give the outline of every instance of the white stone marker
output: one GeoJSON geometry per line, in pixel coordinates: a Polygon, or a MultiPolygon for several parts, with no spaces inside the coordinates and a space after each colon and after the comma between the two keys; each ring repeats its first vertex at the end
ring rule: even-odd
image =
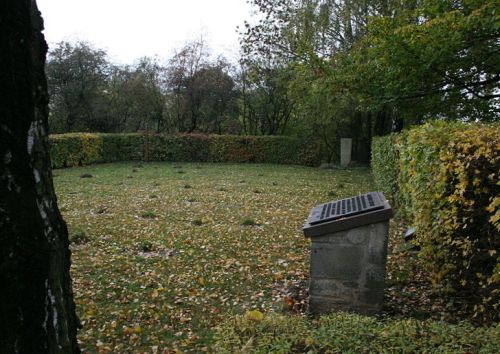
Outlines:
{"type": "Polygon", "coordinates": [[[351,163],[352,143],[352,139],[350,138],[342,138],[340,139],[341,145],[341,160],[340,162],[343,167],[347,166],[351,163]]]}

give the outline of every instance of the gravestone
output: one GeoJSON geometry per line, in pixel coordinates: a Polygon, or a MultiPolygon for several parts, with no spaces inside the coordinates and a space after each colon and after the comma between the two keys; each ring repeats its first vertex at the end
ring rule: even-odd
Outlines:
{"type": "Polygon", "coordinates": [[[347,166],[351,163],[352,145],[352,139],[350,138],[342,138],[340,139],[341,145],[341,162],[340,160],[341,166],[347,166]]]}

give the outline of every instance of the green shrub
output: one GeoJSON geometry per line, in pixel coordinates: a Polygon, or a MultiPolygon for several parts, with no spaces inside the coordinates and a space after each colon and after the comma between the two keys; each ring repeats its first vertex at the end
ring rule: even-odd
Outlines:
{"type": "Polygon", "coordinates": [[[150,159],[154,161],[171,161],[176,162],[180,161],[189,162],[201,162],[208,161],[210,146],[209,136],[200,134],[179,134],[173,135],[155,134],[149,136],[150,159]]]}
{"type": "Polygon", "coordinates": [[[250,162],[256,162],[255,149],[256,137],[223,136],[213,136],[210,146],[210,161],[215,162],[235,162],[239,163],[250,162]]]}
{"type": "Polygon", "coordinates": [[[57,135],[50,137],[51,147],[51,156],[53,167],[63,167],[78,166],[100,162],[100,158],[102,147],[102,140],[99,135],[86,133],[69,133],[71,134],[57,135]]]}
{"type": "Polygon", "coordinates": [[[435,122],[405,132],[397,137],[376,139],[373,148],[373,174],[379,182],[394,191],[399,213],[410,221],[417,230],[416,242],[421,248],[420,257],[427,268],[427,274],[438,290],[461,299],[462,306],[468,307],[481,321],[498,320],[500,307],[500,226],[500,124],[491,125],[435,122]],[[396,164],[390,162],[386,156],[398,157],[396,164]],[[392,182],[397,175],[397,186],[392,182]],[[394,146],[398,153],[391,153],[394,146]]]}
{"type": "Polygon", "coordinates": [[[372,139],[371,160],[372,171],[374,178],[377,190],[383,192],[394,207],[398,190],[398,153],[395,146],[397,137],[397,135],[387,135],[389,136],[375,137],[372,139]]]}
{"type": "Polygon", "coordinates": [[[498,335],[500,329],[498,325],[487,328],[475,328],[465,322],[455,325],[431,321],[378,319],[346,313],[336,313],[313,321],[304,317],[278,315],[274,314],[261,317],[252,316],[238,316],[224,322],[216,329],[214,349],[216,353],[354,353],[463,353],[467,352],[482,353],[495,353],[500,345],[500,339],[498,335]]]}
{"type": "Polygon", "coordinates": [[[142,241],[139,246],[139,250],[142,252],[148,253],[153,251],[154,250],[154,246],[152,242],[148,241],[142,241]]]}
{"type": "Polygon", "coordinates": [[[143,136],[141,134],[131,133],[126,134],[98,134],[102,136],[103,140],[102,154],[100,162],[138,161],[143,160],[144,146],[143,136]]]}
{"type": "Polygon", "coordinates": [[[235,136],[227,135],[215,136],[211,136],[210,155],[210,161],[217,162],[246,162],[288,164],[292,164],[312,166],[318,165],[320,161],[320,149],[319,144],[312,142],[308,144],[300,139],[283,136],[235,136]]]}
{"type": "Polygon", "coordinates": [[[409,201],[405,206],[411,216],[417,231],[417,242],[422,248],[420,256],[426,261],[432,281],[451,293],[457,293],[475,301],[475,314],[498,320],[500,307],[500,239],[498,235],[500,228],[500,131],[500,125],[481,125],[433,123],[409,131],[405,143],[399,143],[401,169],[400,176],[401,196],[409,201]]]}
{"type": "Polygon", "coordinates": [[[320,149],[318,144],[314,142],[305,142],[297,138],[278,136],[239,136],[225,135],[179,134],[172,135],[160,134],[106,134],[70,133],[50,136],[52,167],[57,168],[108,162],[141,160],[160,161],[213,162],[248,162],[293,164],[313,166],[319,164],[320,158],[320,149]]]}
{"type": "Polygon", "coordinates": [[[69,233],[69,242],[73,244],[76,244],[81,245],[86,243],[90,241],[90,240],[86,233],[83,229],[78,228],[69,233]]]}
{"type": "Polygon", "coordinates": [[[157,215],[153,212],[149,211],[145,211],[140,214],[141,218],[148,219],[153,219],[157,217],[157,215]]]}
{"type": "Polygon", "coordinates": [[[108,162],[138,160],[142,159],[143,151],[143,137],[139,134],[103,134],[81,133],[67,133],[69,134],[50,135],[50,150],[51,160],[53,168],[69,167],[108,162]]]}
{"type": "Polygon", "coordinates": [[[253,226],[257,225],[257,224],[254,219],[250,218],[247,218],[243,220],[241,224],[243,226],[253,226]]]}
{"type": "Polygon", "coordinates": [[[255,138],[255,162],[265,163],[288,164],[293,164],[311,166],[318,166],[321,161],[321,155],[320,146],[317,142],[304,140],[292,137],[278,136],[259,136],[255,138]]]}

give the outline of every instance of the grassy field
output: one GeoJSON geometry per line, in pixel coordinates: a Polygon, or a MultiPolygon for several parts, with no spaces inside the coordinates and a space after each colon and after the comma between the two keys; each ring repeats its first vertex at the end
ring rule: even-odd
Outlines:
{"type": "Polygon", "coordinates": [[[77,310],[83,325],[79,336],[83,352],[146,353],[211,351],[215,326],[230,316],[257,309],[264,313],[283,311],[282,289],[291,283],[307,278],[309,241],[302,234],[301,227],[311,207],[318,203],[371,190],[372,180],[368,169],[342,170],[324,170],[304,167],[268,165],[190,164],[153,163],[141,165],[121,163],[60,170],[54,171],[54,180],[60,208],[68,225],[71,236],[79,240],[80,244],[72,244],[73,256],[72,272],[77,310]]]}

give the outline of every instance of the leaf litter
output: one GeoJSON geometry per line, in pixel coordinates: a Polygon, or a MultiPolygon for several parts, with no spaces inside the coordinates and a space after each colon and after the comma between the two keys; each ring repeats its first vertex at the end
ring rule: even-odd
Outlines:
{"type": "Polygon", "coordinates": [[[168,163],[144,163],[137,178],[128,178],[133,163],[118,163],[57,170],[58,178],[54,181],[61,210],[70,230],[84,229],[91,237],[84,247],[73,247],[72,274],[77,311],[83,325],[79,339],[83,352],[112,353],[169,353],[210,351],[214,327],[224,319],[237,314],[248,314],[257,320],[273,311],[303,314],[307,307],[306,284],[309,260],[309,241],[303,236],[301,228],[311,208],[330,199],[328,193],[334,189],[339,198],[370,191],[373,187],[369,169],[341,170],[328,170],[304,167],[255,164],[185,164],[181,166],[168,163]],[[85,180],[78,177],[83,173],[99,175],[99,179],[85,180]],[[255,226],[241,227],[242,221],[251,217],[255,226]],[[337,190],[336,184],[347,179],[350,183],[337,190]],[[203,225],[196,225],[193,220],[201,220],[203,225]],[[137,217],[143,215],[156,217],[137,217]]]}

